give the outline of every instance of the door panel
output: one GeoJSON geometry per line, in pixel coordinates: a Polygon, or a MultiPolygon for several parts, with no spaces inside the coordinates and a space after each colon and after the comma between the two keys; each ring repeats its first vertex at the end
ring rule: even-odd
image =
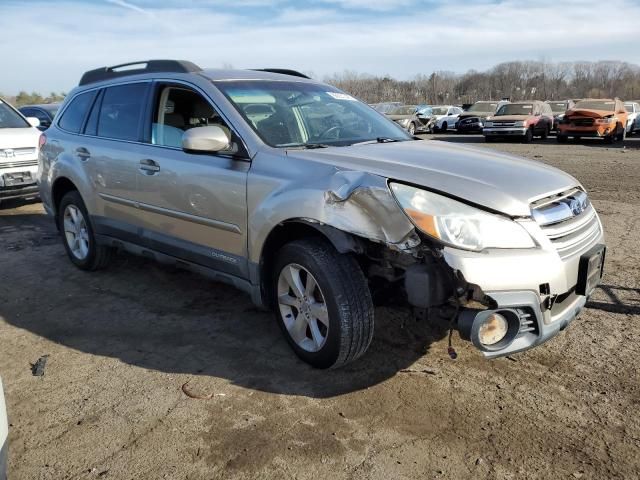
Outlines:
{"type": "Polygon", "coordinates": [[[180,258],[244,278],[248,277],[246,254],[247,240],[246,183],[250,162],[227,155],[188,153],[179,148],[183,131],[202,126],[217,125],[230,131],[210,103],[201,94],[182,85],[157,84],[154,93],[154,106],[147,120],[149,124],[150,142],[138,156],[136,169],[137,185],[136,199],[142,220],[143,241],[152,248],[180,258]]]}

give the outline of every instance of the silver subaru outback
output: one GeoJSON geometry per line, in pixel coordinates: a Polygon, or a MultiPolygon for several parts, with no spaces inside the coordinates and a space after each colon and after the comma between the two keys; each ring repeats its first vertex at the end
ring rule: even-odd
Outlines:
{"type": "Polygon", "coordinates": [[[568,174],[543,164],[499,153],[414,138],[373,109],[344,92],[290,70],[204,70],[186,61],[156,60],[88,71],[65,101],[60,113],[41,141],[39,183],[46,210],[55,219],[71,262],[83,270],[104,268],[115,251],[124,250],[181,266],[244,289],[257,305],[272,309],[295,354],[317,368],[339,367],[362,356],[369,346],[374,332],[374,298],[395,296],[430,318],[444,318],[487,357],[507,355],[539,345],[566,327],[579,313],[601,277],[605,251],[601,223],[581,184],[568,174]]]}

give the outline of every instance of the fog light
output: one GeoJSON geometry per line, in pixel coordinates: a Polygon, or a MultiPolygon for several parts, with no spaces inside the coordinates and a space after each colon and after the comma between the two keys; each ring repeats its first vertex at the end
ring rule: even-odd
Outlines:
{"type": "Polygon", "coordinates": [[[492,313],[480,326],[478,332],[478,338],[481,343],[488,346],[493,345],[504,339],[508,332],[508,321],[503,315],[496,313],[492,313]]]}

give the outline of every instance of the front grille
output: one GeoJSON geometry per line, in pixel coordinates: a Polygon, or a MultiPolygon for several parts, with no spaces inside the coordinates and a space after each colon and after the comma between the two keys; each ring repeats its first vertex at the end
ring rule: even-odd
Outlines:
{"type": "Polygon", "coordinates": [[[574,126],[579,127],[588,127],[593,126],[594,123],[594,119],[590,118],[577,118],[571,120],[571,124],[574,126]]]}
{"type": "Polygon", "coordinates": [[[496,127],[515,127],[515,121],[493,121],[493,126],[496,127]]]}
{"type": "Polygon", "coordinates": [[[23,167],[38,166],[38,160],[34,159],[32,160],[27,160],[11,161],[7,162],[3,161],[0,161],[0,169],[10,168],[23,167]]]}
{"type": "Polygon", "coordinates": [[[468,117],[470,118],[465,118],[460,121],[461,124],[467,124],[476,123],[480,120],[479,119],[478,117],[468,117]]]}
{"type": "Polygon", "coordinates": [[[587,249],[601,235],[601,228],[595,210],[590,203],[585,192],[577,188],[536,201],[531,205],[533,217],[556,249],[562,259],[566,259],[587,249]]]}

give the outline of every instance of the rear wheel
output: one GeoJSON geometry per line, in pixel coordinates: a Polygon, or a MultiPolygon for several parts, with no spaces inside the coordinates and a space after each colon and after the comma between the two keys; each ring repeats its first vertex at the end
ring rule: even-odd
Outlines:
{"type": "Polygon", "coordinates": [[[64,246],[71,261],[79,268],[85,270],[97,270],[107,266],[111,258],[113,249],[97,243],[87,210],[78,191],[70,191],[62,199],[58,211],[58,218],[59,230],[62,234],[64,246]]]}
{"type": "Polygon", "coordinates": [[[374,327],[374,308],[367,282],[356,260],[351,256],[338,253],[327,241],[313,238],[295,241],[285,245],[278,253],[273,278],[273,292],[276,317],[291,347],[301,359],[317,368],[338,368],[362,356],[371,343],[374,327]]]}

